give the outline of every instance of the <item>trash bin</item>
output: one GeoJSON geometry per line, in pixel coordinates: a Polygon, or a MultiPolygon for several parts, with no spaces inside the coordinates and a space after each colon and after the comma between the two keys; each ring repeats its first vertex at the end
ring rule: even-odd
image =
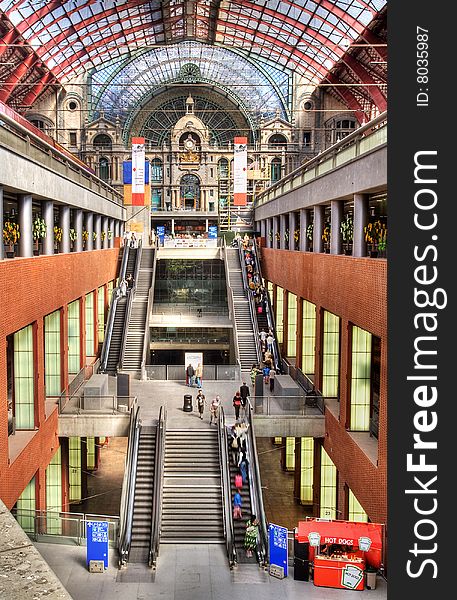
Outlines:
{"type": "Polygon", "coordinates": [[[376,582],[377,570],[373,568],[368,567],[366,570],[366,585],[367,589],[372,590],[376,589],[376,582]]]}
{"type": "Polygon", "coordinates": [[[185,394],[184,396],[183,411],[186,412],[191,412],[193,411],[192,400],[192,395],[190,394],[185,394]]]}

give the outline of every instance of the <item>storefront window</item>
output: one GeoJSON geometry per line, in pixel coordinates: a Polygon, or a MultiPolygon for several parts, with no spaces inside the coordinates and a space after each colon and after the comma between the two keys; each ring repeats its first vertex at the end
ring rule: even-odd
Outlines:
{"type": "Polygon", "coordinates": [[[340,321],[339,317],[327,311],[324,311],[323,353],[323,375],[322,390],[324,397],[338,397],[339,389],[339,374],[340,330],[340,321]]]}
{"type": "Polygon", "coordinates": [[[351,402],[350,425],[351,430],[358,431],[369,431],[370,417],[371,374],[372,337],[370,333],[358,327],[354,326],[352,330],[352,359],[351,382],[351,402]]]}
{"type": "Polygon", "coordinates": [[[349,490],[349,511],[348,520],[358,522],[368,522],[368,516],[364,509],[350,489],[349,490]]]}
{"type": "Polygon", "coordinates": [[[86,294],[85,311],[85,318],[86,348],[86,356],[94,356],[95,353],[94,346],[94,293],[93,292],[86,294]]]}
{"type": "Polygon", "coordinates": [[[80,314],[79,299],[68,305],[68,368],[69,374],[77,374],[80,370],[81,359],[80,354],[80,314]]]}
{"type": "Polygon", "coordinates": [[[46,470],[46,507],[48,512],[46,521],[47,529],[47,533],[58,534],[62,534],[61,521],[56,514],[62,512],[62,496],[61,449],[60,446],[52,458],[46,470]]]}
{"type": "Polygon", "coordinates": [[[14,334],[14,413],[17,429],[33,430],[35,425],[34,406],[34,365],[33,342],[33,333],[32,326],[29,325],[14,334]]]}
{"type": "Polygon", "coordinates": [[[300,500],[301,504],[313,504],[313,467],[314,441],[312,437],[301,437],[301,467],[300,490],[300,500]]]}
{"type": "Polygon", "coordinates": [[[320,502],[320,518],[335,519],[337,518],[336,503],[336,484],[337,472],[336,467],[323,447],[321,449],[321,479],[320,502]]]}
{"type": "Polygon", "coordinates": [[[45,376],[46,396],[59,396],[62,390],[61,383],[61,362],[60,337],[61,333],[60,328],[60,311],[56,311],[45,317],[44,322],[45,358],[45,376]]]}
{"type": "Polygon", "coordinates": [[[297,297],[289,291],[288,293],[288,310],[287,353],[287,357],[296,357],[296,339],[297,317],[297,297]]]}
{"type": "Polygon", "coordinates": [[[316,317],[316,305],[303,299],[303,303],[302,346],[302,365],[301,370],[308,375],[314,375],[315,367],[315,339],[316,317]]]}
{"type": "Polygon", "coordinates": [[[276,335],[278,343],[283,343],[283,294],[284,292],[282,287],[276,286],[276,300],[275,313],[276,335]]]}

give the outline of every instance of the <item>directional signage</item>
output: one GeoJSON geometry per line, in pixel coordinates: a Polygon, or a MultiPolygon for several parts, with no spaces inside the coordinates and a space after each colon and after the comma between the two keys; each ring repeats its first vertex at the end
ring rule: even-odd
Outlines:
{"type": "Polygon", "coordinates": [[[109,537],[108,532],[109,523],[105,521],[86,521],[86,528],[87,550],[87,565],[89,565],[91,560],[103,560],[105,568],[108,568],[108,541],[109,537]]]}
{"type": "Polygon", "coordinates": [[[288,532],[287,528],[269,523],[269,536],[270,558],[270,565],[276,565],[284,568],[284,576],[286,577],[288,573],[288,541],[287,536],[288,532]]]}

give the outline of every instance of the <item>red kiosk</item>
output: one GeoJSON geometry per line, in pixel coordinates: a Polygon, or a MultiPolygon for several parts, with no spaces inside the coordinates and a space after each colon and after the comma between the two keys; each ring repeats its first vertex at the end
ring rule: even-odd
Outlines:
{"type": "Polygon", "coordinates": [[[363,590],[365,583],[364,573],[367,566],[378,569],[381,565],[382,559],[382,546],[383,526],[379,524],[336,520],[323,520],[310,518],[305,521],[300,521],[295,535],[296,540],[300,543],[310,543],[309,559],[314,563],[314,585],[342,589],[363,590]]]}

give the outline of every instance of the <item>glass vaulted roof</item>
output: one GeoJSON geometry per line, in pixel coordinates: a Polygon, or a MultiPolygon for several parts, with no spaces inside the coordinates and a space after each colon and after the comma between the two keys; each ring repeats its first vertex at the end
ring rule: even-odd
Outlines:
{"type": "Polygon", "coordinates": [[[214,84],[250,112],[254,120],[260,117],[269,118],[279,113],[283,118],[288,119],[288,108],[290,75],[258,60],[255,66],[246,58],[223,48],[195,42],[183,42],[170,46],[149,50],[129,59],[116,61],[102,68],[95,69],[91,75],[90,82],[92,92],[91,109],[96,118],[102,110],[104,115],[113,120],[117,115],[122,120],[133,110],[139,106],[144,105],[154,92],[168,83],[192,84],[198,88],[198,84],[214,84]]]}
{"type": "Polygon", "coordinates": [[[112,60],[149,46],[167,45],[186,40],[191,40],[237,49],[252,58],[259,58],[279,67],[297,71],[311,84],[316,84],[323,78],[356,38],[360,36],[379,10],[386,4],[386,0],[113,0],[0,0],[0,10],[58,79],[62,81],[112,60]]]}

